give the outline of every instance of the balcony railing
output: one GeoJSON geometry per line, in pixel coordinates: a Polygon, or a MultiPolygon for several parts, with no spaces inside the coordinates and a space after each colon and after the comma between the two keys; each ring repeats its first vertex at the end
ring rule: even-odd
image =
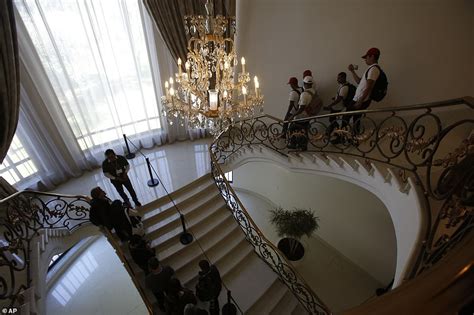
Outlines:
{"type": "Polygon", "coordinates": [[[420,197],[425,200],[426,233],[406,280],[411,279],[428,269],[443,257],[472,230],[474,213],[474,101],[472,96],[439,102],[401,107],[330,114],[290,121],[291,132],[283,133],[285,122],[268,115],[241,121],[228,128],[217,137],[210,148],[213,177],[220,191],[245,234],[257,253],[279,276],[310,314],[330,314],[329,310],[292,267],[279,250],[265,238],[250,216],[225,178],[220,166],[241,149],[253,145],[264,146],[285,156],[294,151],[287,148],[291,137],[307,138],[307,151],[322,154],[343,154],[363,159],[368,164],[375,161],[396,167],[403,181],[408,182],[408,177],[412,177],[423,193],[420,197]],[[294,123],[301,125],[297,128],[291,128],[294,123]],[[456,118],[455,113],[462,113],[456,118]]]}

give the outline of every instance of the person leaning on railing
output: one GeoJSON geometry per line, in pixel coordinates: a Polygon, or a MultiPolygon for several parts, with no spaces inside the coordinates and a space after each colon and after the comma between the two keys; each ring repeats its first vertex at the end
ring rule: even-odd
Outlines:
{"type": "Polygon", "coordinates": [[[117,200],[112,202],[106,195],[106,192],[99,187],[96,187],[91,190],[91,195],[89,219],[94,225],[106,228],[110,230],[113,228],[121,241],[126,241],[132,236],[132,227],[126,213],[121,201],[117,200]]]}
{"type": "MultiPolygon", "coordinates": [[[[318,98],[314,85],[313,78],[310,76],[306,76],[303,80],[304,86],[304,90],[299,99],[298,108],[295,113],[290,116],[288,120],[299,119],[306,118],[314,114],[311,108],[314,102],[312,102],[318,98]]],[[[289,141],[288,148],[293,149],[299,149],[303,150],[303,151],[307,149],[308,137],[309,122],[303,121],[305,122],[295,122],[291,123],[289,127],[290,133],[290,137],[289,141]]]]}
{"type": "Polygon", "coordinates": [[[156,255],[155,249],[150,246],[150,242],[144,239],[138,235],[132,235],[129,242],[129,246],[130,254],[134,262],[147,274],[149,273],[148,261],[156,255]]]}

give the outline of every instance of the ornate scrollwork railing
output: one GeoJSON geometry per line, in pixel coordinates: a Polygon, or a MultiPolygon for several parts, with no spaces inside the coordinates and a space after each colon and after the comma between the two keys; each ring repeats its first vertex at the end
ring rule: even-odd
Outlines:
{"type": "Polygon", "coordinates": [[[33,191],[23,191],[14,194],[0,201],[0,300],[3,306],[17,306],[22,303],[22,293],[31,286],[32,281],[31,268],[32,240],[39,235],[39,231],[43,229],[66,229],[73,231],[88,222],[88,215],[89,203],[87,198],[83,196],[69,196],[33,191]]]}
{"type": "Polygon", "coordinates": [[[413,178],[415,184],[420,186],[425,203],[426,231],[422,244],[407,279],[413,278],[429,268],[448,253],[474,227],[474,102],[472,96],[434,103],[392,108],[330,114],[296,120],[291,123],[303,125],[286,134],[282,132],[285,122],[268,115],[241,121],[222,132],[213,142],[210,149],[213,177],[222,195],[231,209],[237,221],[261,258],[275,271],[309,312],[313,314],[330,312],[286,261],[283,256],[262,234],[250,217],[225,178],[219,165],[225,163],[233,154],[250,145],[260,145],[285,155],[292,151],[287,148],[291,137],[299,137],[307,140],[307,151],[323,154],[343,154],[363,159],[368,164],[373,161],[387,164],[398,169],[398,175],[402,181],[407,181],[408,177],[413,178]],[[462,110],[463,115],[454,118],[455,110],[462,110]],[[330,123],[328,118],[333,118],[334,122],[330,123]]]}
{"type": "Polygon", "coordinates": [[[250,242],[259,256],[277,273],[280,278],[292,291],[300,302],[310,314],[332,314],[327,307],[315,294],[291,265],[280,251],[264,236],[245,209],[232,188],[226,179],[215,157],[211,154],[212,175],[217,186],[222,196],[231,210],[235,219],[246,235],[246,239],[250,242]]]}
{"type": "MultiPolygon", "coordinates": [[[[33,241],[43,229],[66,229],[72,232],[89,223],[90,200],[87,196],[77,195],[68,195],[26,190],[11,195],[0,201],[0,307],[17,307],[27,301],[24,294],[28,288],[31,288],[33,280],[31,266],[32,259],[33,241]]],[[[136,287],[150,314],[153,314],[153,305],[136,277],[130,262],[125,256],[118,241],[109,231],[103,230],[108,240],[114,248],[136,287]]]]}

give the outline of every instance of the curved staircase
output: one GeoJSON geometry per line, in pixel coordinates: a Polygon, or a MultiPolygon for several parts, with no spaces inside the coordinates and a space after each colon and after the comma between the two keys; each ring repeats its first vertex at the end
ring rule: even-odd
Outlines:
{"type": "MultiPolygon", "coordinates": [[[[390,188],[391,202],[398,203],[399,212],[414,210],[402,205],[412,197],[411,204],[421,206],[415,224],[423,228],[415,234],[401,233],[413,246],[402,259],[406,265],[397,271],[401,286],[350,311],[351,314],[391,314],[412,313],[417,310],[455,311],[472,302],[472,291],[464,288],[472,288],[474,237],[472,231],[474,137],[472,113],[474,102],[471,97],[407,107],[363,111],[366,130],[360,135],[344,127],[328,132],[327,115],[307,118],[311,125],[309,137],[311,153],[287,152],[285,141],[281,141],[282,121],[267,115],[243,121],[225,130],[211,145],[211,175],[206,175],[170,194],[185,217],[187,228],[196,238],[187,246],[180,245],[181,219],[170,199],[163,197],[141,208],[147,237],[153,244],[161,261],[173,267],[184,285],[193,290],[197,281],[198,261],[207,257],[219,268],[223,281],[243,314],[306,314],[295,297],[294,293],[310,312],[316,314],[332,314],[329,310],[260,231],[242,205],[233,189],[226,180],[223,171],[245,162],[247,151],[257,160],[259,154],[269,156],[293,170],[313,168],[320,172],[353,179],[377,189],[390,188]],[[331,140],[342,135],[350,142],[334,147],[331,140]],[[462,115],[453,115],[455,107],[462,107],[462,115]]],[[[3,237],[0,252],[3,262],[1,306],[17,306],[22,313],[40,313],[46,264],[53,242],[91,234],[87,229],[77,233],[88,220],[88,199],[83,196],[69,196],[23,190],[0,201],[0,226],[3,237]],[[65,228],[69,231],[50,232],[65,228]],[[41,197],[52,199],[45,203],[41,197]]],[[[143,286],[144,274],[131,261],[127,246],[120,247],[109,233],[109,240],[130,274],[150,312],[160,314],[151,308],[153,297],[143,286]]],[[[392,217],[402,228],[405,221],[391,212],[392,217]]],[[[225,289],[219,301],[225,304],[225,289]]]]}
{"type": "MultiPolygon", "coordinates": [[[[199,269],[198,264],[199,260],[207,258],[218,267],[225,286],[231,291],[234,299],[243,313],[248,314],[306,314],[305,310],[299,305],[298,301],[272,270],[256,255],[227,207],[210,175],[209,174],[170,194],[182,213],[186,216],[187,228],[195,237],[193,242],[188,245],[182,245],[179,240],[182,229],[179,215],[168,197],[164,197],[144,206],[140,209],[146,233],[146,238],[150,240],[157,253],[161,262],[174,268],[177,276],[186,287],[194,290],[199,269]],[[201,247],[204,251],[206,256],[202,253],[201,247]]],[[[220,306],[226,303],[226,293],[223,287],[220,298],[220,306]]],[[[145,276],[139,272],[141,278],[145,276]]]]}

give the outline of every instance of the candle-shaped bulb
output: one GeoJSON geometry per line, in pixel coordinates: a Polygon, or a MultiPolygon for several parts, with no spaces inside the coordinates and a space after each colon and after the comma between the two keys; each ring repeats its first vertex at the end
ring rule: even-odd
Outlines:
{"type": "Polygon", "coordinates": [[[245,59],[243,56],[241,59],[242,71],[242,73],[245,73],[245,59]]]}
{"type": "Polygon", "coordinates": [[[176,91],[172,88],[171,87],[169,92],[171,96],[174,96],[175,92],[176,91]]]}
{"type": "Polygon", "coordinates": [[[173,85],[174,82],[173,77],[170,77],[169,81],[170,85],[173,85]]]}
{"type": "Polygon", "coordinates": [[[223,94],[223,98],[226,99],[227,99],[228,95],[228,94],[227,90],[224,90],[223,94]]]}
{"type": "Polygon", "coordinates": [[[242,93],[243,95],[247,95],[247,89],[244,85],[242,88],[242,93]]]}
{"type": "Polygon", "coordinates": [[[187,71],[188,70],[190,69],[190,64],[187,60],[185,63],[185,67],[187,71]]]}
{"type": "Polygon", "coordinates": [[[255,76],[254,79],[255,88],[258,89],[259,87],[259,82],[257,76],[255,76]]]}
{"type": "Polygon", "coordinates": [[[168,89],[169,88],[169,84],[168,81],[165,81],[165,88],[168,89]]]}
{"type": "Polygon", "coordinates": [[[182,72],[182,62],[181,58],[178,58],[178,72],[179,74],[177,78],[177,81],[178,83],[180,78],[178,77],[181,76],[182,72]]]}
{"type": "Polygon", "coordinates": [[[229,68],[229,64],[226,60],[224,63],[224,69],[228,69],[229,68]]]}

